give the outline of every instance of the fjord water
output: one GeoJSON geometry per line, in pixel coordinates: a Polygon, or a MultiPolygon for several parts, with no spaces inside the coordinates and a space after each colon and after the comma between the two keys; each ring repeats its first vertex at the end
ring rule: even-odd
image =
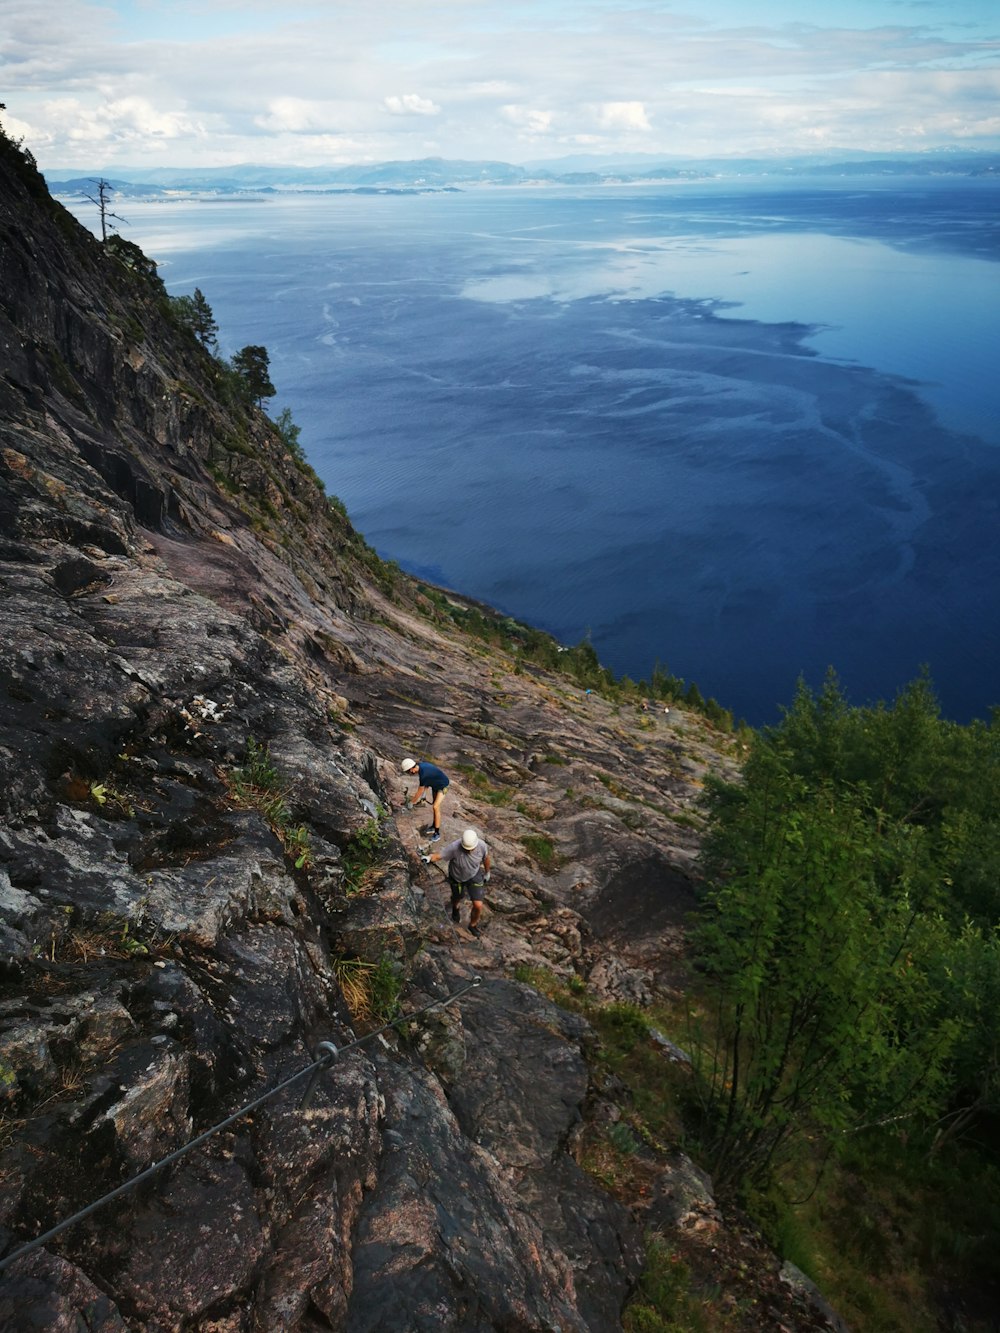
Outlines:
{"type": "Polygon", "coordinates": [[[814,686],[832,664],[856,703],[889,697],[927,663],[947,714],[964,721],[1000,702],[1000,374],[1000,243],[996,181],[840,182],[833,188],[755,181],[559,190],[490,189],[422,196],[299,196],[237,201],[129,204],[127,236],[157,260],[171,292],[201,288],[215,311],[228,353],[246,343],[266,343],[278,392],[271,412],[290,406],[311,462],[379,553],[415,573],[487,601],[572,643],[589,633],[603,662],[639,678],[658,661],[755,724],[776,719],[801,673],[814,686]]]}

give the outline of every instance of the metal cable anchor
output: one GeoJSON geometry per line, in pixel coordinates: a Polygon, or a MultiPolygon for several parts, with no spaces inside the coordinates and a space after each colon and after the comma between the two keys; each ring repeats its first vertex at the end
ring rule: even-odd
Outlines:
{"type": "Polygon", "coordinates": [[[323,1041],[316,1047],[315,1058],[318,1062],[300,1102],[299,1107],[301,1111],[307,1110],[311,1102],[315,1089],[322,1074],[332,1066],[339,1053],[337,1046],[329,1041],[323,1041]]]}

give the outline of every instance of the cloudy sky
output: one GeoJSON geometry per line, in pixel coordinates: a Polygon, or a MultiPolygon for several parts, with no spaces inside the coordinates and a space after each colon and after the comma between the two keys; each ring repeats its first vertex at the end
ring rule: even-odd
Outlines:
{"type": "Polygon", "coordinates": [[[1000,147],[1000,5],[991,0],[457,0],[0,0],[0,92],[5,127],[32,149],[42,168],[111,169],[125,165],[215,166],[243,162],[312,165],[440,156],[522,162],[582,153],[747,154],[822,151],[1000,147]]]}

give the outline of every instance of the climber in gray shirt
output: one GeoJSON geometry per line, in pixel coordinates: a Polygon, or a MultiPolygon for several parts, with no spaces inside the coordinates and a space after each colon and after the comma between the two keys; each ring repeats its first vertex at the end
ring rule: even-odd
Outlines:
{"type": "Polygon", "coordinates": [[[459,922],[459,904],[464,894],[468,894],[471,904],[469,930],[474,936],[479,934],[478,925],[483,907],[484,884],[490,881],[491,870],[490,853],[487,845],[479,836],[475,829],[467,828],[461,838],[447,844],[438,851],[422,857],[424,863],[448,862],[448,878],[451,889],[451,915],[454,922],[459,922]]]}

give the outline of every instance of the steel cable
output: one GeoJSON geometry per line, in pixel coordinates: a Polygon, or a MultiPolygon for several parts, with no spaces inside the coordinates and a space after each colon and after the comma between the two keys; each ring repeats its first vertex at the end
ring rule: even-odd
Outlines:
{"type": "Polygon", "coordinates": [[[442,1005],[450,1003],[481,984],[482,977],[476,974],[471,981],[453,993],[391,1020],[375,1030],[339,1049],[331,1042],[323,1042],[316,1048],[323,1053],[309,1064],[149,1167],[0,1260],[0,1274],[21,1258],[45,1245],[57,1236],[112,1201],[130,1191],[149,1178],[204,1143],[209,1139],[309,1075],[313,1076],[298,1109],[306,1109],[320,1075],[332,1066],[334,1060],[374,1039],[389,1029],[442,1005]]]}

